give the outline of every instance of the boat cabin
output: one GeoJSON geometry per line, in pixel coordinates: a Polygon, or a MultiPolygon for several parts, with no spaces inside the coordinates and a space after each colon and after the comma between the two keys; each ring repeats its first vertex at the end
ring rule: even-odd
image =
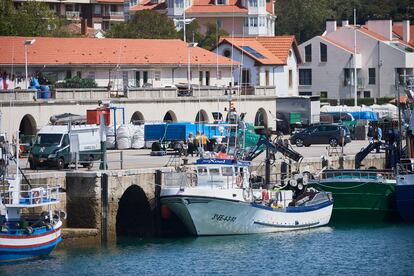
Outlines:
{"type": "Polygon", "coordinates": [[[249,182],[250,174],[249,170],[250,162],[237,160],[223,159],[212,158],[210,159],[201,159],[197,160],[196,164],[197,186],[209,186],[213,187],[234,188],[245,188],[249,187],[249,182]]]}

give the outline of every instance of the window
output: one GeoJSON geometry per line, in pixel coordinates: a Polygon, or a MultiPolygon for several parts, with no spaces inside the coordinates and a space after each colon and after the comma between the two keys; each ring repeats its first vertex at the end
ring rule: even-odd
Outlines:
{"type": "Polygon", "coordinates": [[[174,0],[174,4],[175,8],[183,8],[184,6],[184,1],[182,0],[174,0]]]}
{"type": "Polygon", "coordinates": [[[148,71],[143,71],[143,84],[149,83],[148,82],[148,71]]]}
{"type": "Polygon", "coordinates": [[[299,96],[312,96],[312,92],[310,91],[301,91],[303,92],[299,92],[299,96]]]}
{"type": "Polygon", "coordinates": [[[102,12],[101,5],[94,5],[94,14],[99,15],[101,15],[102,12]]]}
{"type": "Polygon", "coordinates": [[[226,4],[226,0],[216,0],[216,5],[225,5],[226,4]]]}
{"type": "MultiPolygon", "coordinates": [[[[352,68],[344,68],[344,86],[353,86],[354,84],[354,69],[352,68]]],[[[360,70],[359,68],[358,70],[360,70]]]]}
{"type": "Polygon", "coordinates": [[[257,0],[249,0],[248,3],[249,1],[249,6],[252,7],[257,7],[257,0]]]}
{"type": "Polygon", "coordinates": [[[364,98],[370,98],[371,96],[371,92],[369,91],[365,91],[363,92],[364,98]]]}
{"type": "Polygon", "coordinates": [[[266,70],[265,73],[265,85],[268,86],[269,86],[270,81],[269,76],[269,70],[266,70]]]}
{"type": "Polygon", "coordinates": [[[141,86],[140,82],[141,80],[141,76],[140,71],[136,71],[135,74],[135,85],[136,87],[140,87],[141,86]]]}
{"type": "Polygon", "coordinates": [[[72,78],[72,73],[69,69],[67,72],[66,70],[66,78],[64,79],[68,79],[72,78]]]}
{"type": "Polygon", "coordinates": [[[312,85],[312,69],[299,69],[299,85],[312,85]]]}
{"type": "Polygon", "coordinates": [[[201,71],[199,71],[199,85],[201,86],[203,82],[203,72],[201,71]]]}
{"type": "Polygon", "coordinates": [[[226,49],[223,51],[223,55],[228,58],[230,58],[231,54],[231,51],[228,49],[226,49]]]}
{"type": "Polygon", "coordinates": [[[327,62],[327,48],[326,44],[320,43],[320,61],[323,62],[327,62]]]}
{"type": "Polygon", "coordinates": [[[248,27],[249,25],[249,18],[246,17],[244,23],[244,27],[248,27]]]}
{"type": "Polygon", "coordinates": [[[325,99],[329,98],[328,97],[328,92],[326,91],[321,91],[320,94],[320,98],[325,99]]]}
{"type": "Polygon", "coordinates": [[[203,175],[207,175],[207,168],[205,167],[199,167],[197,171],[198,171],[198,175],[201,175],[199,176],[203,175]]]}
{"type": "Polygon", "coordinates": [[[81,71],[77,71],[76,74],[77,77],[82,78],[82,72],[81,71]]]}
{"type": "Polygon", "coordinates": [[[95,80],[95,72],[91,71],[92,72],[89,72],[87,77],[88,79],[92,79],[95,80]]]}
{"type": "Polygon", "coordinates": [[[222,167],[222,175],[225,176],[231,176],[235,175],[233,173],[233,167],[222,167]]]}
{"type": "Polygon", "coordinates": [[[293,72],[290,68],[289,70],[289,88],[292,88],[293,86],[293,72]]]}
{"type": "Polygon", "coordinates": [[[305,49],[305,62],[312,62],[312,45],[310,44],[306,46],[305,49]]]}
{"type": "Polygon", "coordinates": [[[264,27],[265,25],[265,17],[261,16],[259,18],[259,25],[260,27],[264,27]]]}
{"type": "Polygon", "coordinates": [[[223,26],[222,20],[216,20],[216,24],[218,29],[221,29],[223,26]]]}
{"type": "Polygon", "coordinates": [[[211,168],[210,167],[209,172],[211,176],[216,175],[220,175],[220,169],[218,168],[211,168]]]}
{"type": "Polygon", "coordinates": [[[117,5],[111,5],[111,12],[116,12],[117,10],[117,5]]]}
{"type": "Polygon", "coordinates": [[[158,81],[161,79],[161,72],[159,71],[154,71],[154,79],[158,81]]]}
{"type": "Polygon", "coordinates": [[[206,82],[206,86],[209,86],[210,84],[210,73],[211,72],[207,71],[205,73],[206,82]]]}
{"type": "Polygon", "coordinates": [[[252,27],[257,27],[257,22],[258,18],[256,17],[249,17],[249,26],[252,27]]]}
{"type": "Polygon", "coordinates": [[[369,68],[368,71],[369,79],[369,83],[367,84],[374,85],[376,84],[376,75],[375,68],[369,68]]]}
{"type": "Polygon", "coordinates": [[[264,7],[265,5],[265,0],[259,0],[259,5],[260,7],[264,7]]]}
{"type": "Polygon", "coordinates": [[[174,6],[174,0],[168,0],[168,6],[169,8],[173,8],[174,6]]]}

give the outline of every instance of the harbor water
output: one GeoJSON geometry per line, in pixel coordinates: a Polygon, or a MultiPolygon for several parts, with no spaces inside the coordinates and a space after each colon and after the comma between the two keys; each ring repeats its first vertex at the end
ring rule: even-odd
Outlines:
{"type": "Polygon", "coordinates": [[[146,275],[204,275],[208,274],[229,275],[379,275],[414,275],[414,224],[378,224],[376,225],[336,225],[307,230],[282,233],[232,236],[193,237],[170,239],[141,239],[125,238],[112,245],[87,248],[75,248],[57,249],[49,256],[42,259],[0,265],[0,275],[146,275]]]}

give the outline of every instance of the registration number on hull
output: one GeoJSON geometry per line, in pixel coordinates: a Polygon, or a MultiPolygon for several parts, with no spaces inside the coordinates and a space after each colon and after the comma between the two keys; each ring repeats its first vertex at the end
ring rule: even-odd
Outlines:
{"type": "Polygon", "coordinates": [[[211,219],[211,220],[227,222],[233,222],[238,218],[233,216],[228,216],[221,214],[214,214],[212,218],[211,219]]]}

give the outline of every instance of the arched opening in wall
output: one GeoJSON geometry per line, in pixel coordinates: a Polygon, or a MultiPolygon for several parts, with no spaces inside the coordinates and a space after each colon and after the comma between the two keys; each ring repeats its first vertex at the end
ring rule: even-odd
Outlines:
{"type": "Polygon", "coordinates": [[[26,114],[22,119],[19,127],[20,135],[36,135],[37,127],[36,121],[35,120],[32,115],[28,114],[26,114]]]}
{"type": "Polygon", "coordinates": [[[131,185],[124,193],[119,201],[118,210],[116,217],[116,234],[119,238],[121,236],[134,237],[150,237],[155,235],[153,217],[149,203],[145,193],[138,185],[131,185]]]}
{"type": "Polygon", "coordinates": [[[255,121],[254,125],[257,126],[263,126],[265,128],[269,127],[268,126],[268,118],[266,112],[263,108],[260,108],[256,113],[255,117],[255,121]]]}
{"type": "Polygon", "coordinates": [[[202,109],[197,113],[195,120],[196,123],[208,123],[209,121],[208,115],[206,111],[202,109]]]}
{"type": "Polygon", "coordinates": [[[174,112],[170,110],[171,111],[168,111],[165,115],[163,119],[163,122],[177,122],[177,118],[174,112]]]}
{"type": "Polygon", "coordinates": [[[145,123],[145,120],[143,114],[139,111],[135,111],[137,112],[134,112],[131,118],[131,123],[135,125],[140,125],[145,123]]]}

